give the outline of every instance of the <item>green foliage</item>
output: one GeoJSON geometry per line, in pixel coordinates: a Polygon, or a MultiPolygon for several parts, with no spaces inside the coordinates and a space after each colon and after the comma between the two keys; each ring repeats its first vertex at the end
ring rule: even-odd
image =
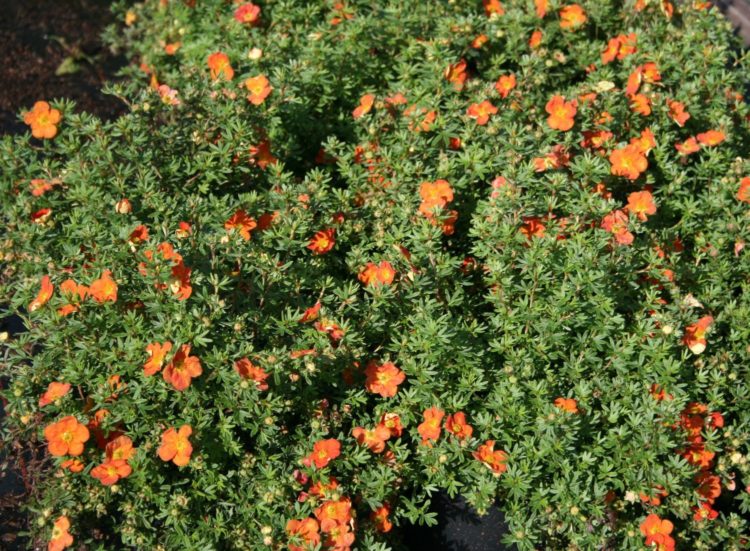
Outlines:
{"type": "MultiPolygon", "coordinates": [[[[312,517],[325,498],[310,494],[312,484],[339,483],[328,499],[351,499],[355,549],[398,549],[398,526],[433,522],[428,499],[438,489],[462,495],[481,512],[495,501],[508,516],[508,542],[522,549],[639,549],[645,544],[639,527],[651,512],[675,524],[671,537],[684,549],[739,549],[747,544],[750,503],[750,370],[750,206],[740,198],[740,180],[750,174],[750,109],[742,98],[748,62],[718,11],[688,2],[668,18],[657,2],[581,1],[588,20],[573,31],[561,28],[563,3],[553,0],[541,19],[530,0],[507,0],[502,15],[487,16],[481,2],[349,1],[343,8],[326,1],[266,0],[256,26],[237,22],[234,5],[220,0],[149,2],[115,7],[124,22],[107,31],[107,39],[135,59],[124,80],[108,90],[130,105],[130,113],[108,124],[77,110],[69,100],[51,102],[63,114],[54,140],[5,136],[0,143],[2,301],[22,315],[30,331],[6,341],[10,379],[5,436],[48,444],[44,428],[70,415],[91,429],[78,474],[60,467],[71,455],[49,457],[50,471],[34,503],[39,537],[48,540],[54,520],[67,515],[75,540],[92,549],[285,549],[292,545],[287,522],[312,517]],[[203,370],[182,392],[158,373],[146,377],[147,345],[172,342],[162,373],[181,345],[190,345],[203,370]],[[107,459],[103,444],[120,433],[133,441],[132,473],[109,486],[90,474],[107,459]],[[464,412],[474,434],[463,440],[447,431],[427,446],[418,427],[432,406],[450,414],[464,412]],[[611,154],[649,130],[656,139],[635,179],[614,174],[611,154]],[[87,296],[73,312],[59,312],[72,301],[59,288],[67,278],[89,287],[109,269],[118,288],[115,302],[87,296]],[[157,452],[166,429],[190,424],[193,452],[186,467],[163,461],[157,452]],[[374,427],[390,412],[404,425],[379,454],[356,442],[352,429],[374,427]],[[364,374],[371,362],[395,364],[406,376],[392,397],[374,393],[364,374]],[[545,107],[554,95],[577,101],[574,127],[566,132],[551,127],[545,107]],[[601,56],[610,38],[636,33],[637,50],[605,64],[601,56]],[[314,444],[329,438],[341,442],[341,454],[321,468],[309,463],[314,444]],[[684,155],[674,145],[713,129],[726,139],[684,155]],[[226,54],[235,76],[213,80],[206,60],[216,51],[226,54]],[[273,91],[256,105],[248,100],[247,78],[265,75],[273,91]],[[366,267],[386,262],[396,271],[392,283],[367,285],[366,267]],[[652,113],[636,113],[625,90],[635,73],[652,113]],[[495,472],[476,457],[487,440],[508,455],[495,472]],[[641,217],[626,204],[639,191],[650,192],[657,210],[641,217]],[[258,224],[246,239],[226,225],[240,209],[258,224]],[[308,246],[317,231],[336,229],[332,249],[317,255],[308,246]],[[269,376],[264,382],[242,377],[232,365],[245,357],[269,376]],[[446,180],[453,198],[429,201],[423,184],[446,180]],[[395,529],[383,534],[369,514],[387,503],[395,529]],[[499,109],[483,125],[466,110],[486,99],[499,109]],[[52,381],[72,385],[65,395],[43,406],[38,402],[52,381]],[[701,352],[690,328],[705,316],[713,317],[701,352]],[[701,494],[697,475],[720,479],[721,497],[701,494]],[[30,311],[44,275],[55,287],[50,300],[30,311]],[[518,82],[504,99],[494,86],[499,76],[514,74],[518,82]],[[464,60],[468,79],[454,86],[445,69],[464,60]],[[557,145],[570,156],[556,168],[540,166],[557,145]],[[681,125],[670,112],[669,100],[680,101],[691,117],[681,125]],[[702,502],[720,512],[716,519],[693,519],[702,502]],[[365,93],[375,95],[371,111],[353,116],[365,93]],[[599,147],[584,143],[593,131],[612,133],[599,147]],[[618,211],[626,225],[608,230],[604,221],[618,211]],[[33,179],[52,184],[44,194],[31,194],[33,179]],[[683,451],[692,444],[704,451],[704,464],[683,451]],[[575,399],[576,413],[561,408],[559,398],[575,399]],[[300,320],[319,301],[319,319],[300,320]],[[637,72],[655,62],[660,78],[637,72]],[[183,259],[165,259],[165,242],[183,259]],[[528,44],[535,30],[542,31],[541,45],[528,44]],[[149,231],[144,240],[132,237],[140,225],[149,231]],[[178,105],[168,103],[168,90],[177,90],[178,105]]],[[[321,549],[349,549],[328,542],[322,529],[321,549]]]]}

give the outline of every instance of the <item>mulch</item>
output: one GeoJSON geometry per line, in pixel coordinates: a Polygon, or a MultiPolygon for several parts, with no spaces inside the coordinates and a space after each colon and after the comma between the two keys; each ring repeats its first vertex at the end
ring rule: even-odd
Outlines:
{"type": "Polygon", "coordinates": [[[123,103],[113,97],[104,95],[100,90],[105,81],[112,80],[125,60],[112,54],[102,43],[99,37],[106,25],[112,22],[109,0],[0,0],[0,51],[4,60],[0,65],[0,134],[22,132],[27,128],[17,116],[20,111],[31,107],[35,101],[63,97],[75,100],[78,109],[87,111],[106,119],[113,119],[124,111],[123,103]],[[55,74],[66,59],[74,61],[78,70],[69,74],[55,74]]]}

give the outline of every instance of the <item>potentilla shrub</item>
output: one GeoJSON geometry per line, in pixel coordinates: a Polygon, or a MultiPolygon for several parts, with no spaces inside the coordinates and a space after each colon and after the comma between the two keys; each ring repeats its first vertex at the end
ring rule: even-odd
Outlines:
{"type": "Polygon", "coordinates": [[[521,549],[739,549],[747,546],[750,478],[749,450],[750,262],[745,246],[750,237],[750,110],[744,100],[747,64],[724,20],[707,2],[628,1],[338,2],[285,1],[158,1],[116,7],[122,22],[106,36],[134,59],[125,80],[109,90],[131,106],[128,114],[108,124],[80,112],[68,101],[41,101],[23,114],[31,133],[0,142],[4,272],[0,296],[27,321],[28,332],[6,341],[7,436],[46,448],[49,467],[33,503],[35,537],[52,549],[399,549],[402,526],[435,522],[429,499],[438,488],[464,497],[480,512],[494,502],[505,512],[510,528],[505,542],[521,549]]]}

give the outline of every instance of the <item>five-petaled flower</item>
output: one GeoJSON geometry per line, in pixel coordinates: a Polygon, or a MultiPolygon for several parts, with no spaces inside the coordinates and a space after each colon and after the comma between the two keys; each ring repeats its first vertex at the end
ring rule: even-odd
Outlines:
{"type": "Polygon", "coordinates": [[[393,281],[396,273],[389,261],[382,261],[378,264],[369,261],[360,273],[359,272],[358,278],[365,286],[375,286],[390,285],[393,281]]]}
{"type": "Polygon", "coordinates": [[[207,62],[210,72],[211,78],[215,81],[221,79],[228,81],[232,80],[234,76],[234,71],[230,63],[229,57],[223,52],[216,52],[209,55],[207,62]]]}
{"type": "Polygon", "coordinates": [[[632,180],[637,179],[648,167],[648,161],[641,148],[634,144],[629,144],[611,152],[609,156],[609,161],[611,165],[611,172],[613,175],[622,176],[632,180]]]}
{"type": "Polygon", "coordinates": [[[168,462],[171,461],[176,465],[182,467],[189,463],[193,448],[189,438],[192,433],[192,427],[186,424],[181,426],[178,431],[173,428],[168,429],[161,435],[161,444],[158,450],[158,455],[162,461],[168,462]]]}
{"type": "Polygon", "coordinates": [[[252,363],[247,357],[244,357],[234,362],[234,369],[239,374],[242,379],[253,381],[257,389],[261,391],[267,390],[269,387],[266,381],[270,375],[262,368],[252,363]]]}
{"type": "Polygon", "coordinates": [[[558,408],[569,413],[573,413],[574,414],[579,413],[578,405],[576,400],[571,398],[558,397],[554,401],[554,405],[558,408]]]}
{"type": "Polygon", "coordinates": [[[460,440],[464,440],[471,437],[473,433],[473,428],[466,420],[465,412],[458,412],[448,416],[445,423],[445,428],[447,432],[453,435],[460,440]]]}
{"type": "Polygon", "coordinates": [[[45,275],[41,280],[40,290],[34,300],[28,305],[28,311],[32,312],[39,309],[47,303],[53,295],[54,289],[49,276],[45,275]]]}
{"type": "Polygon", "coordinates": [[[498,112],[498,109],[489,100],[485,100],[478,104],[475,103],[469,106],[467,110],[467,116],[475,120],[479,126],[486,125],[490,117],[498,112]]]}
{"type": "Polygon", "coordinates": [[[683,339],[683,343],[695,354],[700,354],[705,350],[707,342],[705,337],[708,330],[714,321],[712,316],[704,316],[697,321],[697,322],[686,327],[683,339]]]}
{"type": "Polygon", "coordinates": [[[247,97],[249,102],[256,106],[261,105],[272,91],[273,89],[267,77],[261,74],[247,79],[245,80],[244,84],[249,93],[247,97]]]}
{"type": "Polygon", "coordinates": [[[90,436],[88,428],[77,420],[74,416],[67,416],[58,421],[47,426],[44,430],[44,434],[45,438],[48,442],[48,447],[50,454],[57,457],[66,455],[75,456],[81,455],[84,449],[84,445],[90,436]]]}
{"type": "Polygon", "coordinates": [[[255,219],[249,216],[244,209],[238,209],[224,224],[224,228],[227,230],[234,230],[238,232],[245,241],[250,240],[252,231],[257,227],[257,223],[255,219]]]}
{"type": "Polygon", "coordinates": [[[310,466],[314,464],[316,468],[321,469],[325,467],[333,460],[340,456],[341,450],[341,446],[339,441],[335,439],[326,439],[315,442],[312,451],[303,461],[306,466],[310,466]]]}
{"type": "Polygon", "coordinates": [[[662,519],[657,515],[651,512],[640,525],[640,530],[645,539],[645,546],[657,546],[660,550],[669,551],[674,549],[675,542],[670,536],[673,529],[673,524],[668,520],[662,519]]]}
{"type": "Polygon", "coordinates": [[[60,516],[54,523],[52,533],[47,547],[47,551],[60,551],[73,545],[74,540],[73,536],[69,533],[70,526],[70,522],[67,516],[60,516]]]}
{"type": "Polygon", "coordinates": [[[112,274],[110,270],[104,270],[100,278],[92,282],[89,288],[89,294],[97,303],[114,302],[117,300],[118,286],[111,276],[112,274]]]}
{"type": "Polygon", "coordinates": [[[399,385],[405,380],[405,376],[404,372],[391,362],[386,362],[381,364],[374,360],[370,360],[365,371],[366,379],[365,385],[367,390],[374,394],[378,394],[382,397],[386,398],[395,396],[399,385]]]}
{"type": "Polygon", "coordinates": [[[59,110],[53,108],[45,101],[37,101],[29,112],[24,115],[24,122],[31,127],[32,136],[39,139],[51,139],[55,137],[58,131],[57,126],[61,120],[61,114],[59,110]]]}
{"type": "Polygon", "coordinates": [[[547,103],[545,109],[548,114],[547,123],[550,128],[562,131],[568,131],[575,125],[575,118],[577,111],[577,100],[566,101],[564,97],[559,95],[554,95],[547,103]]]}
{"type": "Polygon", "coordinates": [[[637,216],[639,220],[644,222],[648,220],[648,215],[652,215],[656,213],[657,208],[652,195],[649,191],[639,191],[630,193],[628,197],[628,203],[627,208],[628,212],[637,216]]]}
{"type": "Polygon", "coordinates": [[[360,102],[358,106],[353,110],[352,114],[354,119],[358,119],[370,112],[374,104],[375,98],[374,94],[365,94],[360,98],[360,102]]]}
{"type": "Polygon", "coordinates": [[[151,376],[160,371],[164,363],[166,356],[171,350],[173,345],[169,340],[163,343],[156,342],[146,345],[146,351],[149,358],[143,366],[143,372],[146,377],[151,376]]]}
{"type": "Polygon", "coordinates": [[[310,250],[315,254],[320,255],[329,252],[335,244],[335,228],[328,228],[319,231],[311,238],[307,247],[310,250]]]}
{"type": "Polygon", "coordinates": [[[559,13],[560,19],[560,27],[565,30],[576,30],[587,22],[587,15],[583,8],[577,4],[573,4],[571,5],[567,5],[562,8],[559,13]]]}
{"type": "Polygon", "coordinates": [[[44,407],[49,404],[58,401],[68,393],[71,387],[70,383],[53,382],[48,385],[47,391],[39,398],[39,408],[44,407]]]}
{"type": "Polygon", "coordinates": [[[261,8],[251,2],[247,2],[240,5],[234,12],[234,19],[240,23],[252,26],[259,24],[260,18],[261,8]]]}
{"type": "Polygon", "coordinates": [[[165,381],[169,383],[178,391],[183,391],[190,386],[192,378],[199,377],[202,373],[202,368],[199,358],[195,356],[190,356],[191,345],[187,344],[183,344],[163,371],[162,374],[165,381]]]}
{"type": "Polygon", "coordinates": [[[480,445],[476,452],[472,454],[474,458],[481,462],[491,470],[494,475],[498,476],[507,470],[507,464],[508,456],[506,452],[494,449],[495,444],[495,440],[487,440],[484,444],[480,445]]]}
{"type": "Polygon", "coordinates": [[[445,412],[437,407],[434,406],[423,411],[423,422],[419,424],[417,430],[424,443],[437,440],[440,436],[441,432],[441,424],[445,414],[445,412]]]}

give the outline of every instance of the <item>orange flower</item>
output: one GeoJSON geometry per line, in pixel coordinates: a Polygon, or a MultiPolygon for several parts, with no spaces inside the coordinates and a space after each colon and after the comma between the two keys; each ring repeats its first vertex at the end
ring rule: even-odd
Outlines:
{"type": "Polygon", "coordinates": [[[306,466],[313,464],[320,469],[326,467],[329,463],[340,455],[340,443],[335,439],[328,439],[318,441],[314,444],[312,453],[303,460],[306,466]]]}
{"type": "Polygon", "coordinates": [[[368,262],[364,269],[359,273],[358,278],[365,286],[375,286],[388,285],[392,284],[396,273],[391,264],[387,261],[382,261],[378,264],[374,264],[373,262],[368,262]]]}
{"type": "Polygon", "coordinates": [[[529,240],[534,237],[539,238],[544,237],[546,228],[539,217],[533,216],[525,216],[523,219],[523,223],[519,231],[529,240]]]}
{"type": "Polygon", "coordinates": [[[640,528],[641,533],[646,537],[645,546],[651,546],[655,544],[660,547],[662,546],[669,547],[668,540],[671,540],[671,548],[674,549],[674,542],[669,535],[673,529],[673,524],[667,520],[663,520],[657,515],[652,513],[648,515],[646,519],[641,523],[640,528]]]}
{"type": "Polygon", "coordinates": [[[61,181],[56,179],[48,181],[44,179],[31,179],[29,185],[31,192],[34,197],[38,197],[44,195],[48,191],[52,190],[55,185],[60,185],[61,181]]]}
{"type": "Polygon", "coordinates": [[[634,238],[633,234],[628,231],[628,216],[621,210],[616,210],[604,217],[601,223],[601,228],[613,234],[617,243],[621,245],[629,245],[633,242],[634,238]]]}
{"type": "Polygon", "coordinates": [[[70,522],[67,516],[60,516],[54,523],[50,541],[48,543],[48,551],[60,551],[73,545],[74,540],[72,535],[69,532],[70,526],[70,522]]]}
{"type": "Polygon", "coordinates": [[[471,104],[467,110],[467,116],[475,120],[477,124],[481,126],[487,124],[490,117],[498,112],[498,110],[492,103],[487,100],[483,100],[480,104],[471,104]]]}
{"type": "Polygon", "coordinates": [[[319,545],[321,541],[319,531],[319,526],[318,521],[310,517],[300,520],[293,519],[288,521],[286,527],[286,531],[289,536],[296,543],[289,542],[289,551],[307,551],[319,545]],[[304,546],[296,545],[301,542],[304,546]]]}
{"type": "Polygon", "coordinates": [[[630,144],[621,148],[613,150],[608,157],[611,164],[611,172],[613,175],[622,176],[632,180],[637,179],[648,167],[648,161],[638,146],[630,144]]]}
{"type": "Polygon", "coordinates": [[[395,438],[399,438],[402,434],[403,429],[399,415],[395,413],[389,412],[382,414],[379,425],[387,428],[390,432],[391,436],[395,438]]]}
{"type": "Polygon", "coordinates": [[[250,2],[248,2],[239,6],[234,13],[234,19],[240,23],[254,26],[259,23],[261,8],[250,2]]]}
{"type": "Polygon", "coordinates": [[[535,10],[537,17],[541,18],[545,17],[549,8],[549,0],[535,0],[535,10]]]}
{"type": "Polygon", "coordinates": [[[60,420],[47,426],[44,430],[44,434],[45,438],[48,442],[48,447],[50,454],[57,457],[66,455],[77,456],[83,454],[84,444],[89,438],[89,430],[73,416],[67,416],[60,420]]]}
{"type": "Polygon", "coordinates": [[[311,307],[307,308],[303,314],[298,321],[301,323],[307,323],[314,320],[318,319],[321,307],[320,301],[318,301],[311,307]]]}
{"type": "Polygon", "coordinates": [[[721,131],[715,130],[710,130],[704,133],[699,133],[696,137],[698,141],[702,146],[706,147],[710,147],[715,146],[723,142],[726,138],[725,134],[721,131]]]}
{"type": "Polygon", "coordinates": [[[271,145],[270,141],[266,139],[257,145],[250,146],[249,151],[250,159],[250,163],[256,165],[264,171],[269,165],[275,165],[278,161],[271,152],[271,145]]]}
{"type": "Polygon", "coordinates": [[[641,135],[630,140],[630,144],[636,146],[641,152],[645,157],[649,154],[652,149],[656,147],[656,141],[652,131],[648,128],[641,132],[641,135]]]}
{"type": "Polygon", "coordinates": [[[684,104],[678,101],[674,100],[668,100],[667,102],[669,110],[669,115],[671,119],[681,127],[683,127],[686,121],[690,118],[690,114],[686,112],[684,104]]]}
{"type": "Polygon", "coordinates": [[[544,157],[538,157],[533,159],[534,167],[536,172],[543,172],[550,169],[558,169],[568,165],[570,161],[570,156],[564,145],[560,144],[554,146],[550,152],[544,157]]]}
{"type": "Polygon", "coordinates": [[[703,498],[712,503],[721,495],[721,480],[718,476],[708,472],[702,472],[695,476],[695,481],[698,485],[696,492],[703,498]]]}
{"type": "Polygon", "coordinates": [[[270,375],[262,368],[253,364],[247,357],[244,357],[234,362],[234,368],[241,378],[254,381],[258,390],[263,391],[267,390],[269,387],[266,380],[270,375]]]}
{"type": "Polygon", "coordinates": [[[686,156],[699,151],[700,147],[696,138],[695,137],[691,137],[681,143],[675,144],[675,148],[681,155],[686,156]]]}
{"type": "Polygon", "coordinates": [[[583,8],[579,4],[566,5],[560,10],[559,15],[561,20],[560,27],[565,30],[575,30],[586,23],[587,19],[587,16],[583,8]]]}
{"type": "Polygon", "coordinates": [[[441,431],[441,425],[445,412],[434,406],[423,412],[423,421],[417,428],[419,434],[422,438],[424,443],[429,440],[436,440],[440,437],[441,431]]]}
{"type": "Polygon", "coordinates": [[[485,14],[489,17],[493,15],[503,15],[505,12],[500,0],[483,0],[483,5],[485,12],[485,14]]]}
{"type": "Polygon", "coordinates": [[[148,240],[149,235],[148,228],[144,225],[139,225],[132,231],[129,237],[128,241],[133,245],[135,245],[148,240]]]}
{"type": "Polygon", "coordinates": [[[108,443],[105,450],[106,456],[109,461],[128,461],[134,455],[136,451],[130,438],[122,434],[108,443]]]}
{"type": "Polygon", "coordinates": [[[391,362],[386,362],[382,364],[378,364],[375,360],[370,360],[365,371],[366,377],[365,385],[367,390],[372,393],[377,394],[385,398],[395,396],[399,385],[404,382],[405,378],[404,372],[391,362]]]}
{"type": "Polygon", "coordinates": [[[537,29],[537,30],[533,31],[528,43],[530,48],[534,49],[538,48],[541,44],[543,37],[542,31],[537,29]]]}
{"type": "Polygon", "coordinates": [[[48,302],[52,296],[54,291],[54,287],[51,283],[49,276],[45,275],[41,281],[41,287],[35,299],[29,304],[28,309],[30,313],[40,308],[48,302]]]}
{"type": "Polygon", "coordinates": [[[335,244],[335,228],[329,228],[324,230],[319,231],[311,238],[307,248],[315,254],[320,255],[329,252],[335,244]]]}
{"type": "Polygon", "coordinates": [[[370,521],[374,524],[376,531],[383,533],[387,533],[391,531],[393,525],[389,519],[390,509],[390,505],[386,503],[370,513],[370,521]]]}
{"type": "Polygon", "coordinates": [[[702,502],[699,507],[694,507],[693,509],[695,513],[693,517],[696,522],[701,522],[705,520],[713,520],[718,517],[718,511],[714,510],[710,504],[706,502],[702,502]]]}
{"type": "Polygon", "coordinates": [[[207,62],[210,72],[211,78],[215,81],[221,79],[228,81],[232,80],[234,76],[234,71],[230,63],[229,57],[224,52],[216,52],[209,55],[207,62]]]}
{"type": "Polygon", "coordinates": [[[453,191],[449,183],[445,180],[440,179],[433,182],[423,182],[420,186],[420,195],[422,199],[422,203],[419,209],[421,213],[427,216],[432,215],[432,210],[436,207],[445,207],[449,202],[453,201],[454,196],[453,191]]]}
{"type": "Polygon", "coordinates": [[[255,219],[247,215],[246,211],[243,209],[239,209],[224,223],[224,227],[227,231],[234,229],[241,235],[244,240],[250,240],[251,236],[251,231],[257,227],[255,219]]]}
{"type": "Polygon", "coordinates": [[[190,356],[191,345],[186,344],[181,346],[171,361],[166,367],[163,372],[163,376],[164,380],[172,385],[177,391],[183,391],[190,386],[192,378],[199,377],[202,373],[202,368],[199,358],[194,356],[190,356]]]}
{"type": "Polygon", "coordinates": [[[246,79],[244,85],[250,93],[248,94],[247,98],[252,104],[257,106],[262,104],[273,89],[270,85],[269,81],[266,76],[262,74],[246,79]]]}
{"type": "Polygon", "coordinates": [[[365,429],[362,427],[355,427],[352,431],[352,435],[360,445],[365,445],[374,453],[380,453],[384,451],[386,441],[390,438],[391,434],[387,428],[381,425],[377,425],[372,429],[365,429]]]}
{"type": "Polygon", "coordinates": [[[176,465],[182,467],[189,463],[193,448],[188,438],[192,433],[192,427],[189,425],[182,425],[177,432],[174,428],[170,428],[163,433],[161,438],[162,442],[158,450],[158,456],[165,462],[171,461],[176,465]]]}
{"type": "Polygon", "coordinates": [[[580,412],[577,403],[576,399],[559,397],[554,400],[554,405],[558,408],[563,410],[569,413],[576,414],[580,412]]]}
{"type": "Polygon", "coordinates": [[[190,283],[190,279],[191,269],[189,268],[180,260],[177,264],[172,267],[169,285],[170,289],[179,301],[186,300],[192,295],[192,287],[190,283]]]}
{"type": "Polygon", "coordinates": [[[740,183],[736,196],[737,199],[742,202],[750,203],[750,177],[743,177],[740,183]]]}
{"type": "Polygon", "coordinates": [[[652,111],[650,99],[646,96],[642,94],[635,94],[630,96],[631,106],[630,106],[632,111],[643,116],[649,116],[652,111]]]}
{"type": "Polygon", "coordinates": [[[471,47],[475,49],[480,49],[483,45],[489,41],[489,37],[488,36],[484,34],[479,34],[471,43],[471,47]]]}
{"type": "Polygon", "coordinates": [[[460,440],[464,440],[471,437],[473,431],[473,427],[467,423],[465,415],[462,411],[448,416],[445,423],[445,427],[448,432],[452,434],[460,440]]]}
{"type": "Polygon", "coordinates": [[[49,104],[45,101],[37,101],[32,108],[32,110],[27,112],[24,116],[24,123],[31,126],[32,136],[39,139],[51,139],[55,137],[58,131],[57,126],[61,119],[61,114],[59,110],[55,109],[51,109],[49,104]]]}
{"type": "Polygon", "coordinates": [[[516,86],[517,82],[514,74],[500,76],[495,85],[495,89],[504,100],[516,86]]]}
{"type": "Polygon", "coordinates": [[[351,502],[348,497],[344,497],[337,500],[329,500],[324,502],[313,512],[320,523],[321,530],[325,532],[330,532],[332,528],[338,525],[349,523],[351,519],[351,502]]]}
{"type": "Polygon", "coordinates": [[[74,459],[69,459],[64,461],[60,464],[60,468],[64,470],[68,470],[73,473],[77,473],[81,472],[84,468],[84,464],[80,460],[74,459]]]}
{"type": "Polygon", "coordinates": [[[371,94],[365,94],[360,98],[360,102],[358,106],[353,110],[352,115],[355,120],[360,118],[371,111],[375,100],[375,96],[371,94]]]}
{"type": "Polygon", "coordinates": [[[111,270],[104,270],[101,277],[93,282],[92,283],[89,288],[89,295],[97,302],[101,304],[109,301],[114,303],[117,299],[118,285],[111,277],[111,270]]]}
{"type": "Polygon", "coordinates": [[[570,130],[574,125],[574,118],[577,112],[577,102],[573,100],[566,102],[564,96],[554,95],[548,102],[545,109],[549,115],[547,119],[547,124],[553,129],[564,131],[570,130]]]}
{"type": "Polygon", "coordinates": [[[463,58],[460,61],[447,67],[444,73],[445,78],[452,83],[455,90],[459,91],[463,89],[466,80],[468,76],[466,72],[467,63],[463,58]]]}
{"type": "Polygon", "coordinates": [[[171,56],[176,54],[177,50],[178,51],[182,44],[178,41],[179,42],[172,43],[168,43],[164,45],[164,51],[166,54],[171,56]]]}
{"type": "Polygon", "coordinates": [[[629,194],[627,208],[628,212],[636,215],[640,221],[644,222],[647,221],[647,215],[652,215],[656,213],[657,208],[652,195],[649,191],[640,191],[629,194]]]}
{"type": "Polygon", "coordinates": [[[713,322],[713,316],[704,316],[697,322],[686,327],[683,342],[694,354],[700,354],[705,350],[707,342],[705,337],[706,333],[713,322]]]}
{"type": "Polygon", "coordinates": [[[702,471],[711,468],[715,453],[707,449],[706,448],[704,443],[699,440],[688,445],[688,447],[681,451],[680,454],[689,464],[699,467],[702,471]]]}
{"type": "Polygon", "coordinates": [[[48,385],[48,388],[44,394],[39,398],[39,408],[44,407],[49,404],[58,400],[66,395],[72,386],[68,383],[53,382],[48,385]]]}
{"type": "Polygon", "coordinates": [[[108,486],[116,484],[120,479],[128,476],[132,473],[132,469],[126,461],[122,460],[108,460],[92,469],[91,476],[98,479],[103,485],[108,486]]]}
{"type": "Polygon", "coordinates": [[[148,361],[143,366],[143,371],[145,376],[152,376],[161,370],[167,353],[171,350],[173,345],[170,341],[167,341],[162,344],[155,342],[148,345],[147,344],[146,351],[149,357],[148,361]]]}
{"type": "Polygon", "coordinates": [[[635,33],[631,33],[627,35],[622,34],[610,39],[607,46],[601,55],[602,63],[607,64],[615,60],[616,59],[621,60],[637,51],[636,45],[637,41],[637,37],[635,33]]]}
{"type": "Polygon", "coordinates": [[[478,450],[472,454],[474,458],[485,464],[497,477],[508,469],[506,463],[508,459],[507,453],[501,450],[494,450],[495,440],[487,440],[484,444],[479,446],[478,450]]]}
{"type": "Polygon", "coordinates": [[[177,97],[179,93],[165,84],[157,86],[157,91],[160,97],[163,104],[172,106],[176,106],[181,104],[181,100],[177,97]]]}

